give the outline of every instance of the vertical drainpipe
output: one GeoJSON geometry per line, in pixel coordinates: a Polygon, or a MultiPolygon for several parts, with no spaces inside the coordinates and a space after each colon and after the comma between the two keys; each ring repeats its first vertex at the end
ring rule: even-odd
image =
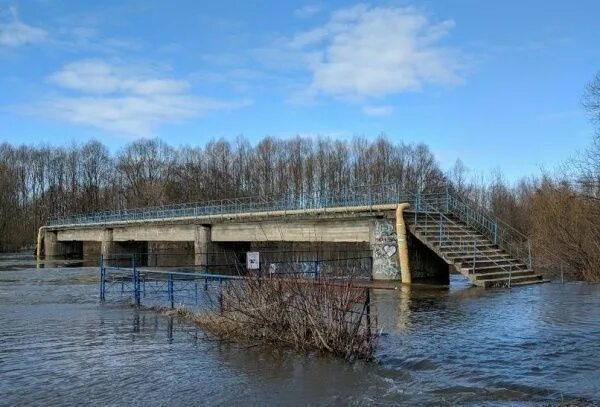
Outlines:
{"type": "Polygon", "coordinates": [[[412,281],[409,265],[408,249],[407,240],[406,225],[404,221],[403,212],[406,209],[410,206],[408,203],[402,203],[397,205],[396,214],[396,231],[397,235],[398,251],[401,273],[401,281],[405,284],[410,284],[412,281]]]}
{"type": "Polygon", "coordinates": [[[36,253],[36,257],[38,261],[41,260],[42,256],[42,245],[44,238],[43,238],[46,226],[39,227],[37,239],[36,253]]]}

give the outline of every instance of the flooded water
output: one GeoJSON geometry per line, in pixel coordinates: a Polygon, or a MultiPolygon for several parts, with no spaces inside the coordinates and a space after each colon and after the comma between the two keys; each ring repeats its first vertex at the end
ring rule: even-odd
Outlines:
{"type": "Polygon", "coordinates": [[[470,405],[543,406],[569,400],[593,404],[600,403],[600,286],[585,283],[547,284],[500,291],[486,291],[468,286],[458,275],[449,288],[419,288],[373,292],[384,334],[377,355],[377,363],[349,363],[331,358],[258,347],[244,347],[207,340],[197,328],[151,312],[98,301],[97,268],[35,269],[32,258],[3,255],[0,259],[0,405],[241,405],[470,405]]]}

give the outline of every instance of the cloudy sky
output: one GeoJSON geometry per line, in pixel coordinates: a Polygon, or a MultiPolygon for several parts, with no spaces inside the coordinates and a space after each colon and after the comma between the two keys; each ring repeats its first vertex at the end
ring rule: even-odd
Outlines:
{"type": "Polygon", "coordinates": [[[96,138],[115,149],[138,137],[159,137],[172,144],[201,144],[213,138],[243,136],[255,141],[266,135],[286,138],[296,135],[344,138],[385,134],[391,139],[427,143],[445,168],[460,157],[472,170],[486,172],[501,167],[510,178],[551,167],[588,145],[593,131],[579,103],[585,85],[600,68],[600,5],[598,1],[507,0],[383,1],[374,3],[275,1],[128,1],[57,1],[50,0],[0,1],[0,142],[66,144],[96,138]]]}

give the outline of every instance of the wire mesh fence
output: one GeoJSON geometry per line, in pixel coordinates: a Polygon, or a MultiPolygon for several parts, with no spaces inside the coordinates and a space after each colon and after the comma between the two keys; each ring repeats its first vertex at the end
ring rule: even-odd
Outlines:
{"type": "Polygon", "coordinates": [[[224,285],[240,281],[250,276],[263,279],[282,278],[297,278],[314,281],[343,281],[370,280],[372,273],[372,258],[359,251],[351,256],[344,252],[324,258],[319,257],[319,253],[308,251],[267,251],[261,254],[262,258],[257,268],[253,269],[248,268],[245,252],[224,252],[206,253],[206,258],[220,258],[221,263],[200,264],[186,263],[186,253],[152,253],[116,254],[100,258],[100,299],[104,301],[108,299],[152,306],[169,306],[204,307],[215,301],[215,295],[224,285]]]}

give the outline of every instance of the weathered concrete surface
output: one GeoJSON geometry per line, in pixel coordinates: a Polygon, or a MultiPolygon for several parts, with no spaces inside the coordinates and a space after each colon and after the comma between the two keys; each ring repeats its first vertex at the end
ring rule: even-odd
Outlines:
{"type": "Polygon", "coordinates": [[[113,236],[113,229],[106,229],[102,231],[101,244],[101,253],[106,259],[111,254],[115,252],[113,236]]]}
{"type": "Polygon", "coordinates": [[[57,240],[62,242],[67,241],[97,241],[102,242],[104,235],[104,228],[78,228],[76,229],[58,230],[54,232],[57,236],[57,240]]]}
{"type": "Polygon", "coordinates": [[[400,278],[400,266],[398,260],[398,251],[397,236],[395,226],[395,222],[391,219],[376,219],[371,222],[371,230],[370,243],[372,251],[373,261],[373,280],[396,280],[400,278]]]}
{"type": "Polygon", "coordinates": [[[169,241],[194,241],[195,225],[151,225],[147,226],[137,225],[121,226],[108,229],[95,227],[93,228],[80,228],[60,230],[56,232],[58,241],[102,241],[105,239],[104,230],[112,230],[112,241],[118,242],[135,241],[158,241],[162,242],[169,241]]]}
{"type": "Polygon", "coordinates": [[[212,235],[211,226],[205,225],[199,225],[194,227],[193,241],[194,243],[194,265],[204,266],[215,263],[214,255],[211,259],[212,254],[214,251],[212,241],[212,235]]]}
{"type": "Polygon", "coordinates": [[[213,242],[222,242],[245,241],[251,242],[268,241],[311,242],[368,242],[370,238],[370,219],[345,220],[316,221],[306,220],[290,220],[286,222],[278,222],[274,221],[262,222],[230,223],[213,224],[211,234],[213,242]]]}

